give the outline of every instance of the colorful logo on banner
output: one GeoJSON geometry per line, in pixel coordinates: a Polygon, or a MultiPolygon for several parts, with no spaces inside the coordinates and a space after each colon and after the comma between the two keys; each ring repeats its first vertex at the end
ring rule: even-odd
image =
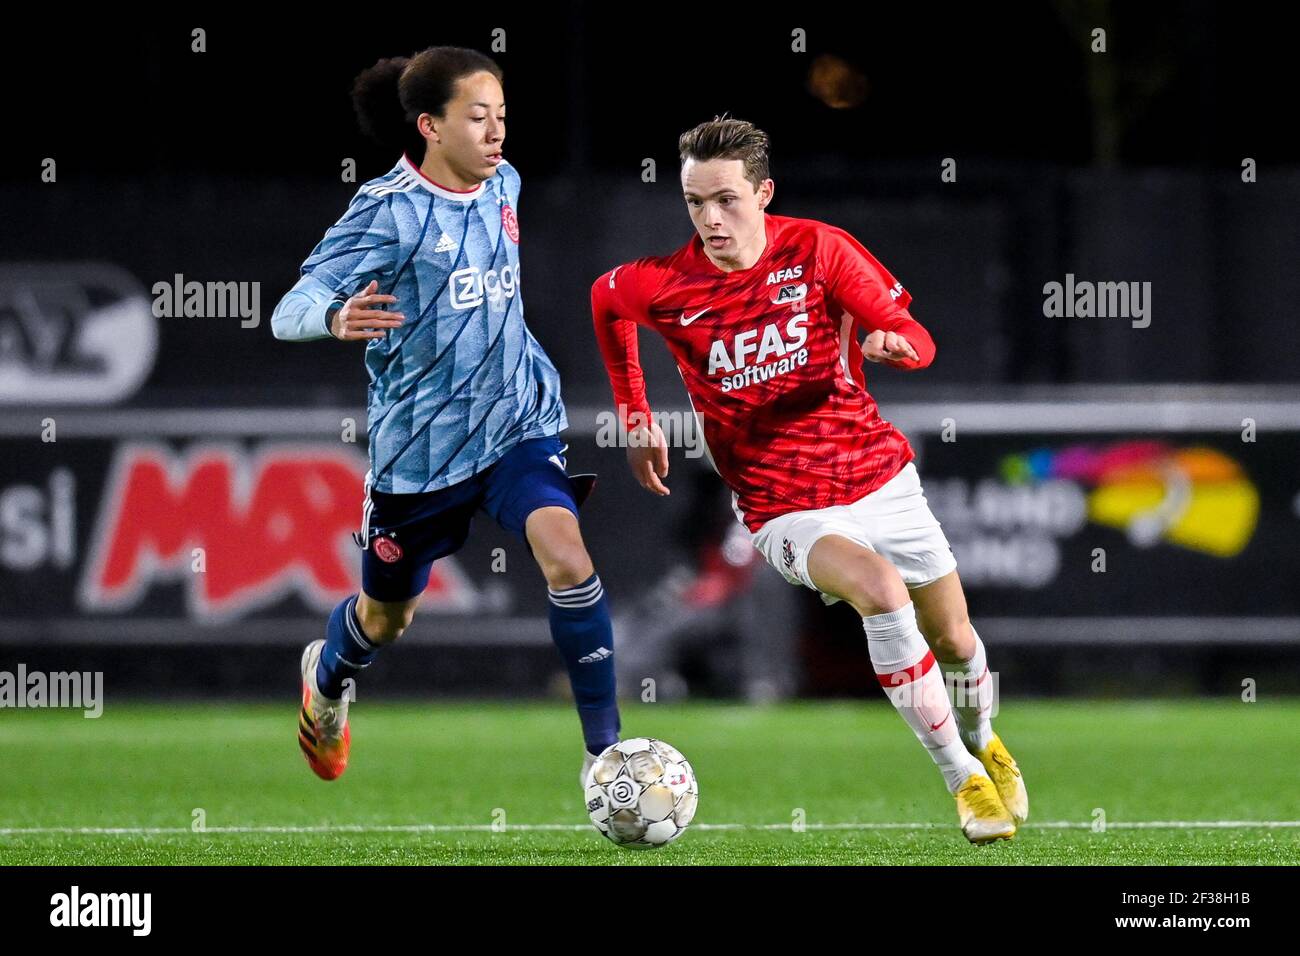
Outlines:
{"type": "Polygon", "coordinates": [[[1078,445],[1057,449],[1042,449],[1002,459],[1001,474],[1010,485],[1055,479],[1073,481],[1087,487],[1088,518],[1095,523],[1124,530],[1135,547],[1151,547],[1162,542],[1227,559],[1240,553],[1250,541],[1256,526],[1260,505],[1258,491],[1237,462],[1217,449],[1201,446],[1176,448],[1159,441],[1129,441],[1100,446],[1078,445]]]}
{"type": "MultiPolygon", "coordinates": [[[[270,446],[252,454],[236,447],[202,445],[178,454],[150,444],[120,447],[101,504],[81,586],[81,604],[90,611],[118,611],[135,607],[156,583],[185,581],[191,616],[202,621],[224,621],[296,594],[316,609],[327,609],[359,588],[360,553],[350,536],[361,524],[366,459],[323,445],[270,446]]],[[[480,593],[450,558],[435,562],[422,604],[428,610],[466,612],[478,609],[480,593]]]]}

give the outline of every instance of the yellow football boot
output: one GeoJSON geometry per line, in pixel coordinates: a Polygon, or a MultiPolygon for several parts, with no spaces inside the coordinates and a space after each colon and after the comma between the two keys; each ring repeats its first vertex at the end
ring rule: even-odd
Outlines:
{"type": "Polygon", "coordinates": [[[1028,797],[1022,775],[1016,762],[997,735],[993,734],[989,744],[982,750],[975,753],[995,785],[1005,807],[1011,814],[1017,825],[1023,824],[1028,816],[1028,797]]]}
{"type": "Polygon", "coordinates": [[[981,774],[972,774],[955,794],[962,830],[967,839],[974,844],[985,844],[996,840],[1013,838],[1016,831],[1016,823],[1004,805],[992,780],[981,774]]]}

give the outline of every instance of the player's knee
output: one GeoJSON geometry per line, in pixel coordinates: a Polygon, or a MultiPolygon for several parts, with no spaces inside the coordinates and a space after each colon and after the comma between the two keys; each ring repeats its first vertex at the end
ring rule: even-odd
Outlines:
{"type": "Polygon", "coordinates": [[[527,535],[534,557],[550,589],[560,590],[576,586],[589,578],[594,570],[575,517],[565,509],[547,507],[536,510],[528,519],[527,535]]]}
{"type": "Polygon", "coordinates": [[[943,661],[951,661],[966,660],[973,656],[975,650],[973,633],[968,616],[964,614],[955,614],[943,618],[928,626],[927,640],[937,658],[943,661]]]}
{"type": "Polygon", "coordinates": [[[548,586],[553,590],[561,590],[573,587],[586,581],[594,571],[591,559],[583,544],[579,541],[567,543],[559,547],[549,549],[545,554],[538,554],[537,559],[548,586]]]}
{"type": "Polygon", "coordinates": [[[873,555],[871,559],[858,562],[850,576],[848,594],[842,595],[864,617],[894,611],[906,605],[910,599],[906,587],[896,569],[885,560],[873,555]]]}
{"type": "Polygon", "coordinates": [[[368,640],[377,645],[391,644],[399,638],[410,625],[413,619],[415,610],[413,606],[386,607],[376,602],[358,608],[358,619],[368,640]]]}

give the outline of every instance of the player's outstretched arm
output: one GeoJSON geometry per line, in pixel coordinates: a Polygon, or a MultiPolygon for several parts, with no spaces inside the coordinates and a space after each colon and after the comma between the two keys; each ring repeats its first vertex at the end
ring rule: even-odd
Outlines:
{"type": "Polygon", "coordinates": [[[661,479],[667,477],[669,469],[667,442],[659,426],[654,422],[646,395],[643,369],[640,365],[636,321],[621,314],[640,307],[634,301],[634,280],[631,274],[622,275],[622,290],[617,285],[619,269],[602,276],[593,284],[591,298],[594,328],[620,417],[628,436],[627,454],[629,466],[638,482],[653,493],[666,497],[670,492],[661,479]]]}
{"type": "Polygon", "coordinates": [[[861,349],[867,360],[909,370],[924,368],[931,364],[936,354],[936,346],[928,331],[907,312],[911,296],[866,249],[845,231],[834,227],[826,227],[820,237],[819,260],[832,296],[854,317],[855,325],[867,333],[861,349]]]}

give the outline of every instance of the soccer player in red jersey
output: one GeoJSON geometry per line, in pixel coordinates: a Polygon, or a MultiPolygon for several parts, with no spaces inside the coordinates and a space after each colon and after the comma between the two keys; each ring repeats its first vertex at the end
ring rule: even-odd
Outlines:
{"type": "Polygon", "coordinates": [[[819,222],[766,214],[775,189],[768,168],[768,136],[748,122],[718,117],[681,135],[682,189],[697,236],[670,256],[640,258],[600,276],[591,291],[597,337],[628,436],[628,462],[642,486],[667,496],[668,450],[664,434],[651,416],[637,350],[638,325],[661,333],[678,365],[714,466],[733,492],[733,506],[757,550],[791,583],[817,590],[827,604],[846,600],[863,618],[870,658],[885,693],[938,765],[956,802],[963,832],[974,844],[1012,837],[1029,808],[1020,769],[991,727],[992,687],[984,647],[972,627],[950,547],[923,494],[908,440],[881,416],[865,385],[863,359],[907,370],[925,368],[936,356],[933,338],[909,313],[910,293],[845,230],[819,222]],[[956,707],[948,695],[943,674],[956,683],[956,707]]]}

